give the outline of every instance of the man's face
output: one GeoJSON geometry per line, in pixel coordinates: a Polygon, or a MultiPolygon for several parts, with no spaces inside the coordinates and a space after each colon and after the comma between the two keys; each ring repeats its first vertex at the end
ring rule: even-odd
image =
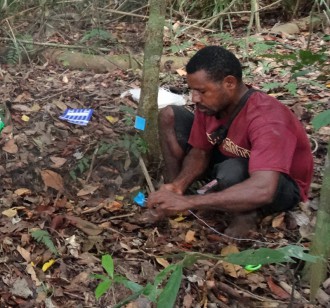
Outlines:
{"type": "Polygon", "coordinates": [[[190,87],[192,96],[192,100],[196,105],[198,109],[208,115],[215,115],[224,110],[228,107],[230,103],[231,93],[227,87],[226,78],[224,80],[215,82],[210,79],[207,74],[204,70],[200,70],[192,74],[188,74],[187,77],[188,86],[190,87]]]}

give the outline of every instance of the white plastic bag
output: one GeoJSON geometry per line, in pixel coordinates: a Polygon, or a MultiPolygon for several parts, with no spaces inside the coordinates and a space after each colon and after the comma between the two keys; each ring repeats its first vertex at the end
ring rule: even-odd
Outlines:
{"type": "MultiPolygon", "coordinates": [[[[168,105],[174,105],[181,106],[186,104],[186,101],[183,95],[181,95],[175,94],[163,88],[159,88],[158,97],[158,108],[160,109],[165,107],[168,105]]],[[[134,88],[136,89],[131,89],[121,94],[121,98],[126,96],[131,95],[133,100],[137,102],[139,101],[141,90],[140,88],[134,88]]]]}

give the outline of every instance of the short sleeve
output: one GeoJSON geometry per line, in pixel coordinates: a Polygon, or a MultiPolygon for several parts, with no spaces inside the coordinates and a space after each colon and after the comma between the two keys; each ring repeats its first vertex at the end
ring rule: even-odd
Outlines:
{"type": "Polygon", "coordinates": [[[206,126],[206,122],[207,120],[204,114],[200,112],[196,111],[195,113],[194,120],[188,142],[191,146],[197,148],[202,149],[206,151],[210,151],[213,147],[213,145],[208,141],[207,137],[206,126]]]}

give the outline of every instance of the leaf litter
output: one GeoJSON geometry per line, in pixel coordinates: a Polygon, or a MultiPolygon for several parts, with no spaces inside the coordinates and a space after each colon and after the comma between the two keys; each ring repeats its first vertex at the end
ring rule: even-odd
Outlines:
{"type": "MultiPolygon", "coordinates": [[[[130,293],[120,284],[98,301],[95,300],[96,281],[91,278],[91,273],[102,273],[101,256],[109,252],[116,260],[115,271],[130,280],[142,284],[152,280],[157,273],[175,261],[164,256],[183,251],[196,251],[218,255],[266,246],[272,248],[300,241],[308,248],[317,207],[326,146],[330,136],[326,129],[319,133],[313,131],[310,122],[313,115],[322,109],[322,104],[311,105],[313,101],[329,102],[329,92],[303,82],[298,87],[299,96],[294,96],[274,83],[289,80],[288,76],[281,78],[279,72],[270,74],[266,67],[277,65],[273,60],[257,57],[255,61],[249,61],[253,72],[249,81],[256,87],[266,82],[274,84],[270,94],[279,98],[292,109],[301,120],[310,136],[314,140],[315,174],[310,201],[291,213],[281,213],[264,219],[258,232],[250,235],[257,241],[231,243],[220,234],[216,234],[204,224],[190,216],[171,219],[156,226],[141,224],[138,218],[144,210],[131,201],[135,193],[147,188],[137,160],[127,148],[118,145],[123,135],[135,136],[136,132],[130,122],[130,116],[121,110],[123,106],[134,110],[138,106],[128,98],[119,97],[130,85],[139,86],[137,73],[118,71],[101,74],[64,69],[50,64],[40,67],[21,66],[19,74],[16,67],[3,67],[2,72],[4,85],[0,87],[3,101],[10,101],[12,124],[1,132],[1,205],[0,227],[1,243],[0,268],[2,275],[0,282],[1,306],[68,307],[110,307],[130,293]],[[68,108],[92,108],[95,113],[86,128],[61,121],[58,117],[68,108]],[[38,236],[47,236],[50,250],[31,235],[31,230],[44,231],[38,236]]],[[[177,307],[196,307],[213,303],[223,307],[256,307],[286,307],[292,301],[291,292],[297,307],[308,307],[307,301],[309,289],[303,282],[295,280],[296,266],[288,264],[264,266],[256,272],[247,272],[243,267],[224,262],[201,260],[185,271],[185,276],[177,302],[177,307]]],[[[285,37],[259,36],[259,40],[271,40],[297,48],[303,48],[308,34],[304,33],[292,40],[285,37]]],[[[222,233],[225,227],[226,215],[217,213],[211,216],[203,216],[208,225],[222,233]]],[[[179,70],[172,78],[170,86],[185,90],[184,71],[179,70]]],[[[320,308],[326,301],[330,290],[327,284],[319,297],[320,308]]],[[[287,49],[279,47],[276,52],[283,55],[287,49]]],[[[209,43],[220,43],[216,38],[209,38],[209,43]]],[[[187,52],[192,53],[196,48],[192,45],[187,52]]],[[[151,169],[155,179],[160,175],[151,169]]],[[[318,47],[318,38],[313,39],[318,47]]],[[[135,307],[133,302],[126,307],[135,307]]]]}

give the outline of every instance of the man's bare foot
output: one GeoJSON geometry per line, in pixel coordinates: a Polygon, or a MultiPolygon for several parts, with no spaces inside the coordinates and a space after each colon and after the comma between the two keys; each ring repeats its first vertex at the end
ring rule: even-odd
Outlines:
{"type": "Polygon", "coordinates": [[[225,230],[224,233],[229,236],[236,238],[243,238],[247,237],[250,231],[255,231],[257,227],[257,222],[258,216],[256,211],[252,211],[254,212],[250,212],[236,215],[230,224],[225,230]]]}

